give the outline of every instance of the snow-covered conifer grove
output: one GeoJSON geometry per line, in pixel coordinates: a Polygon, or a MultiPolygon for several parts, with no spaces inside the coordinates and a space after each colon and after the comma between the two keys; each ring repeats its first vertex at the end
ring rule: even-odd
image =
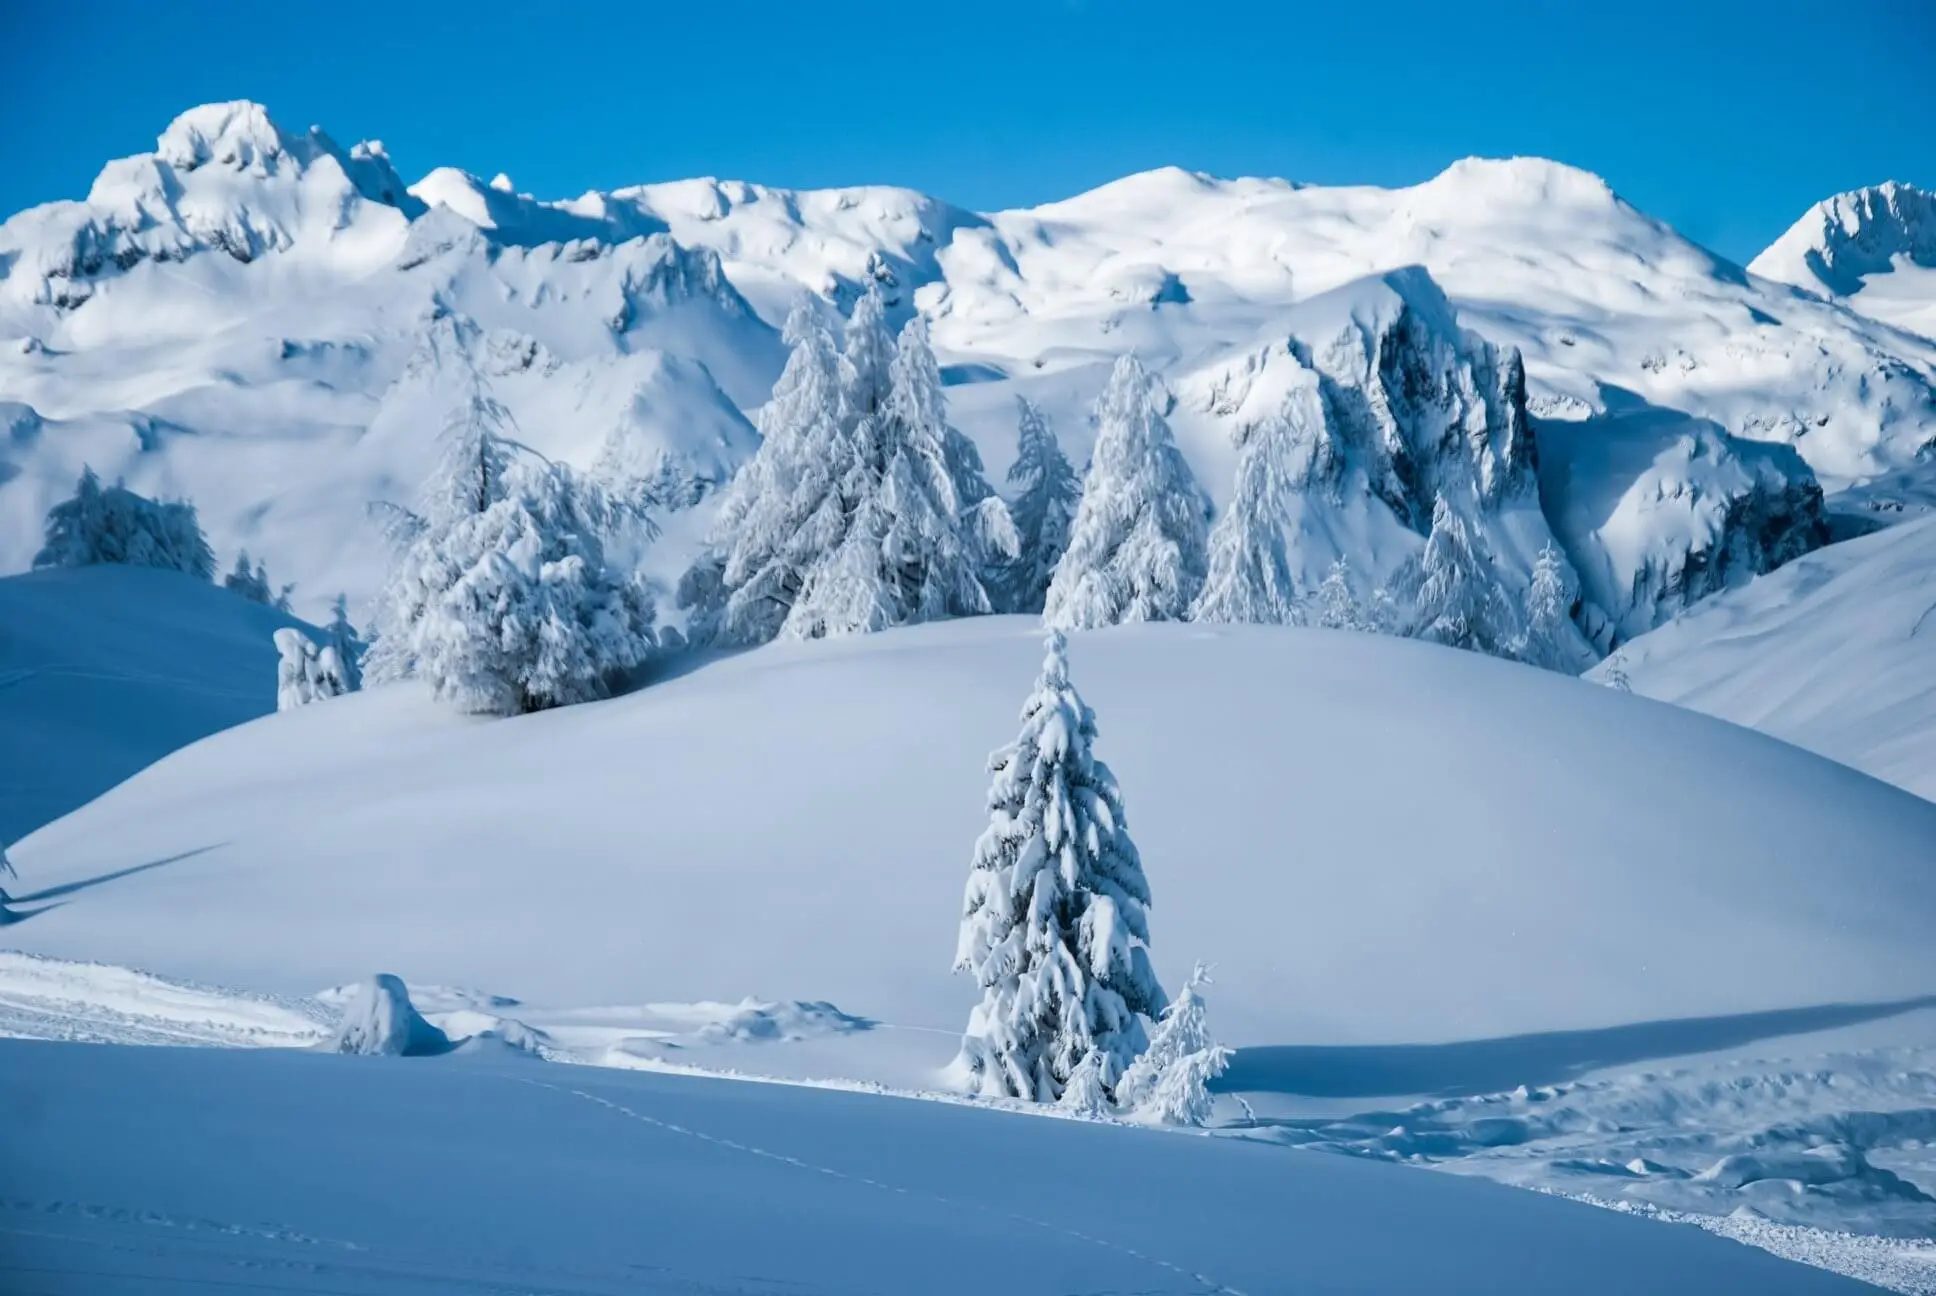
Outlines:
{"type": "Polygon", "coordinates": [[[1132,353],[1118,359],[1095,409],[1097,437],[1067,549],[1059,561],[1045,598],[1044,621],[1062,628],[1088,628],[1120,623],[1186,619],[1206,575],[1206,502],[1174,440],[1161,408],[1164,398],[1159,382],[1132,353]]]}
{"type": "Polygon", "coordinates": [[[193,505],[185,501],[154,501],[118,485],[104,488],[91,468],[85,468],[73,496],[51,509],[46,517],[44,543],[32,562],[35,568],[121,564],[180,571],[205,580],[213,577],[214,559],[193,505]]]}
{"type": "Polygon", "coordinates": [[[608,696],[618,676],[642,662],[655,645],[651,593],[635,574],[609,568],[603,539],[618,506],[563,464],[545,461],[526,451],[514,459],[505,412],[479,385],[446,429],[441,463],[423,491],[420,510],[400,534],[401,546],[380,603],[367,670],[374,681],[416,676],[464,711],[508,716],[608,696]]]}
{"type": "Polygon", "coordinates": [[[917,315],[894,337],[877,284],[860,296],[848,321],[841,353],[810,307],[796,308],[787,325],[790,358],[761,417],[762,447],[735,478],[712,533],[712,545],[681,582],[681,602],[693,608],[697,634],[733,643],[757,643],[779,636],[817,638],[994,611],[987,586],[1016,555],[1017,539],[1005,507],[987,484],[974,444],[948,424],[941,380],[923,320],[917,315]]]}
{"type": "Polygon", "coordinates": [[[1148,888],[1113,774],[1091,751],[1096,734],[1094,716],[1070,681],[1065,637],[1051,630],[1039,678],[1023,707],[1019,737],[991,756],[990,822],[975,847],[957,945],[955,970],[971,973],[982,990],[954,1065],[957,1082],[972,1093],[1054,1102],[1080,1077],[1077,1100],[1092,1107],[1095,1092],[1108,1096],[1147,1041],[1144,1020],[1161,1012],[1166,1001],[1149,959],[1148,888]]]}

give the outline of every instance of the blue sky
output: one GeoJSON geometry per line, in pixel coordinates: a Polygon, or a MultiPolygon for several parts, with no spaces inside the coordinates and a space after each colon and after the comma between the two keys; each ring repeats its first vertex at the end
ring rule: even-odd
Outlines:
{"type": "Polygon", "coordinates": [[[981,209],[1043,202],[1157,164],[1321,182],[1416,183],[1463,155],[1545,154],[1603,173],[1625,197],[1727,255],[1745,260],[1821,196],[1890,177],[1936,186],[1936,2],[1897,0],[1629,3],[1173,3],[729,4],[470,4],[438,10],[410,4],[87,3],[0,0],[0,212],[83,192],[104,159],[144,150],[175,112],[198,101],[262,99],[286,128],[321,124],[342,142],[380,136],[409,180],[438,164],[511,174],[520,188],[548,198],[635,182],[708,174],[799,186],[870,182],[905,184],[981,209]]]}

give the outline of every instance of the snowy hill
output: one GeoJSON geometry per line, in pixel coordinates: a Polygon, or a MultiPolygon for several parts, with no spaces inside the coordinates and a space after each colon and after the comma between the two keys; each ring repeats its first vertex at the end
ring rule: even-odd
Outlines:
{"type": "Polygon", "coordinates": [[[10,736],[0,747],[0,845],[78,807],[162,756],[210,733],[275,711],[277,654],[270,640],[275,629],[301,624],[293,618],[185,574],[148,568],[99,566],[39,571],[0,579],[0,729],[10,736]]]}
{"type": "Polygon", "coordinates": [[[1893,181],[1831,197],[1809,209],[1794,225],[1750,263],[1751,272],[1846,301],[1850,307],[1876,319],[1930,337],[1936,337],[1936,193],[1893,181]]]}
{"type": "MultiPolygon", "coordinates": [[[[954,1028],[971,989],[946,971],[968,852],[981,820],[982,757],[1006,738],[1037,658],[1037,632],[1020,618],[986,618],[819,645],[770,647],[705,666],[618,700],[496,723],[455,717],[410,686],[378,690],[246,725],[183,751],[17,847],[23,883],[58,884],[188,850],[203,854],[106,888],[17,930],[23,949],[124,961],[234,984],[305,991],[392,964],[407,977],[574,1002],[729,999],[751,992],[821,998],[881,1020],[954,1028]]],[[[1155,627],[1077,637],[1076,678],[1103,718],[1103,752],[1119,773],[1156,893],[1158,967],[1173,978],[1198,955],[1219,961],[1221,1022],[1237,1043],[1450,1038],[1919,994],[1936,980],[1936,957],[1923,935],[1936,887],[1925,862],[1936,806],[1754,734],[1564,678],[1407,641],[1267,628],[1155,627]],[[1659,825],[1671,825],[1675,851],[1653,848],[1659,825]],[[1245,759],[1220,759],[1242,728],[1245,759]]]]}
{"type": "Polygon", "coordinates": [[[245,1286],[376,1296],[483,1289],[581,1293],[987,1293],[1052,1296],[1073,1292],[1502,1294],[1751,1291],[1786,1296],[1874,1290],[1716,1238],[1556,1200],[1341,1158],[1276,1154],[1229,1142],[797,1088],[461,1059],[435,1062],[9,1042],[0,1043],[0,1104],[36,1117],[0,1125],[0,1158],[11,1170],[0,1240],[25,1292],[135,1293],[166,1287],[245,1286]],[[207,1156],[208,1148],[248,1148],[248,1156],[207,1156]]]}
{"type": "MultiPolygon", "coordinates": [[[[1785,1255],[1822,1247],[1847,1272],[1856,1253],[1805,1226],[1883,1233],[1936,1226],[1927,1159],[1909,1149],[1930,1096],[1911,1082],[1932,1043],[1935,805],[1750,731],[1557,675],[1411,641],[1312,630],[1161,625],[1077,635],[1071,651],[1149,873],[1156,968],[1173,988],[1196,957],[1216,962],[1212,1021],[1239,1056],[1229,1081],[1260,1118],[1254,1137],[1428,1163],[1633,1205],[1802,1226],[1785,1255]],[[1603,1131],[1590,1161],[1575,1150],[1583,1128],[1603,1131]],[[1805,1170],[1813,1186],[1783,1197],[1779,1185],[1805,1170]],[[1621,1167],[1642,1158],[1665,1168],[1647,1179],[1621,1167]],[[1524,1132],[1504,1159],[1501,1120],[1524,1132]]],[[[409,686],[378,689],[246,724],[179,752],[16,847],[20,899],[63,889],[66,904],[7,929],[14,947],[304,997],[387,968],[420,987],[423,1010],[453,1038],[485,1031],[551,1058],[628,1068],[691,1067],[931,1090],[955,1051],[974,987],[948,970],[990,749],[1007,740],[1039,654],[1037,628],[1020,618],[982,618],[837,641],[779,645],[701,664],[625,697],[502,722],[460,718],[409,686]]],[[[115,973],[0,965],[8,1003],[64,1003],[70,1031],[101,1038],[234,1035],[199,1018],[273,1024],[278,1044],[315,1027],[256,998],[222,1001],[115,973]]],[[[1218,1120],[1244,1130],[1234,1099],[1218,1120]]]]}
{"type": "Polygon", "coordinates": [[[1936,800],[1936,581],[1936,519],[1925,518],[1829,547],[1703,604],[1671,623],[1633,641],[1594,674],[1623,669],[1636,692],[1754,727],[1936,800]]]}
{"type": "MultiPolygon", "coordinates": [[[[1560,478],[1541,472],[1541,507],[1598,609],[1586,619],[1603,647],[1814,542],[1808,468],[1833,488],[1909,465],[1936,434],[1936,344],[1746,275],[1625,204],[1593,176],[1541,160],[1468,161],[1410,189],[1322,188],[1158,170],[1035,209],[979,215],[912,191],[878,187],[805,192],[713,179],[650,184],[553,203],[443,167],[405,188],[378,143],[344,149],[320,131],[285,131],[257,104],[194,108],[165,130],[154,153],[109,164],[85,201],[38,207],[0,225],[0,413],[11,433],[0,460],[0,566],[24,564],[41,514],[86,462],[146,493],[192,495],[218,549],[261,554],[310,611],[343,589],[358,607],[376,586],[385,554],[365,505],[407,498],[467,371],[480,370],[538,451],[649,483],[691,515],[671,519],[653,575],[679,571],[707,520],[709,492],[751,453],[750,412],[764,400],[781,361],[774,325],[803,293],[844,311],[864,282],[885,284],[900,316],[918,307],[932,316],[955,417],[997,477],[1013,454],[1013,394],[1040,401],[1079,464],[1090,442],[1085,416],[1113,357],[1133,347],[1171,383],[1178,442],[1213,499],[1227,500],[1236,449],[1269,402],[1224,400],[1237,376],[1333,339],[1302,335],[1297,310],[1333,291],[1406,273],[1451,321],[1523,361],[1523,378],[1465,414],[1521,441],[1556,419],[1575,448],[1634,415],[1683,415],[1692,451],[1572,453],[1560,478]],[[1657,490],[1690,510],[1625,509],[1614,537],[1569,501],[1635,498],[1657,490]],[[1800,459],[1741,452],[1738,438],[1792,445],[1800,459]]],[[[1324,506],[1290,536],[1300,569],[1317,572],[1345,544],[1360,574],[1383,572],[1417,541],[1417,489],[1378,490],[1393,516],[1331,526],[1324,506]]],[[[1453,391],[1473,351],[1463,344],[1410,358],[1428,384],[1453,391]]],[[[1513,573],[1541,524],[1478,529],[1513,573]]],[[[1352,382],[1375,401],[1378,374],[1352,382]]]]}

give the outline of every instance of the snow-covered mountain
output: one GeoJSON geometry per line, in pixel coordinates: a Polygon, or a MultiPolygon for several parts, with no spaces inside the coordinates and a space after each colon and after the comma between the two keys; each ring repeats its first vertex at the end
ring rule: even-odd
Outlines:
{"type": "Polygon", "coordinates": [[[220,552],[246,546],[313,611],[340,589],[359,602],[376,587],[386,553],[365,504],[409,497],[467,372],[482,371],[536,450],[650,482],[669,503],[700,506],[669,520],[652,574],[669,580],[706,526],[706,499],[757,443],[746,415],[764,401],[782,357],[774,325],[805,294],[843,311],[866,281],[887,287],[897,315],[929,313],[955,417],[997,477],[1012,455],[1015,393],[1040,402],[1079,463],[1089,447],[1085,415],[1114,356],[1134,348],[1173,388],[1178,443],[1213,500],[1228,501],[1239,447],[1298,368],[1326,385],[1327,437],[1367,448],[1285,536],[1303,581],[1342,552],[1367,583],[1415,550],[1441,483],[1471,483],[1459,501],[1511,588],[1549,532],[1566,550],[1588,602],[1579,619],[1601,649],[1818,541],[1822,531],[1811,471],[1832,487],[1913,466],[1936,432],[1936,346],[1830,302],[1749,276],[1632,208],[1588,174],[1542,160],[1466,161],[1411,189],[1324,188],[1160,170],[1039,208],[979,215],[911,191],[880,187],[800,192],[708,179],[648,185],[550,203],[445,167],[405,187],[378,143],[343,149],[322,132],[290,133],[254,103],[194,108],[167,128],[154,153],[110,163],[84,201],[36,207],[0,225],[0,568],[24,566],[44,512],[87,464],[148,494],[193,496],[220,552]],[[1348,365],[1318,325],[1382,298],[1407,303],[1348,365]]]}
{"type": "Polygon", "coordinates": [[[1842,300],[1858,312],[1928,337],[1936,337],[1936,193],[1903,183],[1892,181],[1830,197],[1808,210],[1795,224],[1750,263],[1751,272],[1842,300]]]}

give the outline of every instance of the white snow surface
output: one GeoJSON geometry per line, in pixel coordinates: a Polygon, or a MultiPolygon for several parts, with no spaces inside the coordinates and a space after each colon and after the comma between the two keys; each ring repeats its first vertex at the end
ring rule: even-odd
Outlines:
{"type": "MultiPolygon", "coordinates": [[[[617,700],[491,723],[450,714],[412,685],[373,689],[230,730],[180,752],[14,847],[23,892],[195,851],[190,857],[88,890],[12,932],[21,949],[127,962],[206,979],[298,993],[377,969],[562,1003],[697,1001],[757,993],[823,998],[880,1021],[952,1029],[964,1022],[974,987],[947,972],[970,849],[982,823],[983,760],[1009,733],[1038,661],[1040,632],[1023,617],[937,624],[831,644],[773,646],[703,665],[617,700]]],[[[1409,641],[1294,628],[1169,626],[1083,634],[1072,642],[1073,677],[1099,714],[1099,753],[1117,773],[1154,892],[1153,949],[1173,980],[1199,955],[1217,962],[1219,1031],[1230,1044],[1439,1040],[1917,995],[1936,983],[1927,919],[1936,900],[1936,806],[1761,736],[1582,682],[1409,641]]]]}
{"type": "MultiPolygon", "coordinates": [[[[405,499],[424,473],[462,363],[483,368],[533,446],[585,468],[603,456],[701,508],[669,525],[659,580],[678,571],[705,525],[703,497],[752,452],[749,421],[780,369],[777,323],[803,294],[844,310],[867,280],[889,286],[897,320],[917,307],[930,315],[954,414],[999,480],[1013,451],[1013,394],[1039,400],[1080,462],[1090,447],[1084,417],[1113,359],[1130,348],[1173,384],[1285,337],[1288,309],[1350,281],[1418,264],[1445,290],[1461,324],[1524,353],[1535,412],[1569,417],[1655,405],[1710,420],[1729,435],[1791,444],[1831,488],[1908,466],[1936,434],[1936,343],[1742,271],[1625,204],[1592,175],[1539,159],[1467,160],[1412,188],[1320,187],[1158,170],[1034,209],[979,215],[912,191],[875,187],[800,192],[703,178],[547,202],[445,167],[404,191],[379,144],[343,149],[322,133],[281,129],[258,104],[194,108],[166,130],[155,153],[109,163],[86,200],[30,209],[0,225],[0,416],[12,432],[0,458],[0,568],[25,564],[44,512],[85,463],[148,494],[193,496],[220,553],[244,546],[297,588],[298,608],[314,614],[340,589],[358,610],[379,581],[385,552],[365,503],[405,499]],[[442,319],[474,318],[483,340],[454,357],[430,345],[442,319]]],[[[1184,401],[1173,415],[1180,447],[1213,498],[1227,498],[1241,416],[1184,401]]]]}
{"type": "Polygon", "coordinates": [[[1679,618],[1631,642],[1590,674],[1597,679],[1617,665],[1636,692],[1759,729],[1936,800],[1936,517],[1925,517],[1825,548],[1694,607],[1679,618]]]}
{"type": "Polygon", "coordinates": [[[97,1048],[0,1041],[0,1105],[34,1117],[0,1124],[0,1162],[10,1170],[0,1202],[0,1246],[10,1290],[29,1296],[137,1293],[166,1286],[261,1286],[362,1295],[489,1290],[618,1293],[986,1293],[997,1265],[1000,1290],[1022,1296],[1125,1292],[1249,1294],[1649,1292],[1855,1293],[1859,1284],[1710,1236],[1538,1196],[1346,1158],[1269,1151],[1224,1140],[799,1088],[540,1066],[511,1057],[350,1058],[288,1052],[97,1048]]]}
{"type": "Polygon", "coordinates": [[[209,733],[273,711],[277,695],[275,630],[301,625],[294,618],[183,573],[120,565],[44,570],[0,578],[0,846],[71,810],[166,754],[209,733]]]}

